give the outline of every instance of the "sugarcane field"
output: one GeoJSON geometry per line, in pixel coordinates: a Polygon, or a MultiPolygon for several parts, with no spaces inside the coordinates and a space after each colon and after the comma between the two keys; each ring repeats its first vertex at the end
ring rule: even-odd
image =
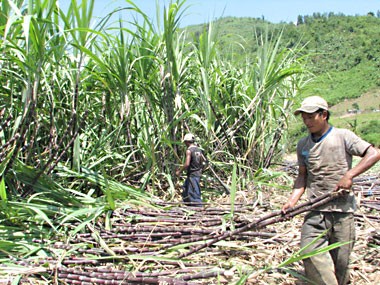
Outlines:
{"type": "Polygon", "coordinates": [[[180,26],[192,1],[178,0],[155,7],[157,18],[152,19],[139,5],[139,1],[129,0],[101,16],[95,15],[95,8],[102,0],[2,0],[0,14],[0,141],[0,285],[98,285],[102,284],[213,285],[229,284],[240,285],[295,285],[317,284],[308,272],[307,261],[328,255],[332,266],[339,266],[334,253],[350,247],[346,276],[334,267],[335,280],[347,278],[349,285],[380,285],[380,148],[379,120],[380,98],[378,37],[365,34],[380,31],[380,12],[354,16],[317,14],[300,18],[298,23],[273,24],[262,18],[223,17],[200,25],[180,26]],[[332,225],[304,247],[305,224],[312,212],[334,217],[351,217],[354,235],[317,247],[317,243],[336,230],[332,225]],[[247,29],[246,36],[234,34],[247,29]],[[361,42],[352,39],[357,34],[361,42]]]}

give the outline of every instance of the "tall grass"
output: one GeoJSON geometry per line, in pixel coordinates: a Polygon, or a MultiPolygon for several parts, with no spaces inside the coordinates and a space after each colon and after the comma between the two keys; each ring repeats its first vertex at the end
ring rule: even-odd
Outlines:
{"type": "MultiPolygon", "coordinates": [[[[173,199],[176,185],[173,173],[183,157],[182,138],[186,132],[194,133],[222,178],[227,179],[234,172],[234,193],[243,187],[245,183],[270,165],[282,151],[284,130],[298,89],[306,80],[297,50],[280,50],[281,34],[268,33],[256,38],[258,53],[255,58],[247,58],[246,66],[236,66],[221,55],[217,50],[218,28],[212,22],[198,35],[189,35],[187,31],[178,28],[187,1],[173,1],[157,13],[162,16],[157,27],[133,1],[126,1],[126,6],[116,10],[98,21],[93,18],[94,0],[72,1],[68,11],[62,11],[56,0],[2,1],[0,16],[0,109],[3,123],[0,130],[2,146],[0,153],[0,170],[1,224],[12,225],[4,232],[9,233],[14,225],[21,232],[23,222],[35,224],[37,236],[50,236],[62,230],[60,226],[72,220],[80,223],[74,231],[79,231],[100,215],[116,208],[124,203],[141,204],[153,204],[160,194],[159,188],[171,192],[164,198],[173,199]],[[134,12],[138,17],[124,19],[125,10],[134,12]],[[120,19],[110,24],[111,15],[119,15],[120,19]]],[[[3,244],[5,252],[10,244],[3,244]]]]}
{"type": "MultiPolygon", "coordinates": [[[[267,168],[282,148],[281,140],[298,87],[302,82],[302,68],[295,50],[279,50],[281,35],[270,35],[270,31],[257,38],[258,53],[256,58],[249,59],[244,67],[235,66],[222,58],[217,49],[218,29],[211,22],[199,36],[189,35],[178,27],[186,1],[173,2],[163,9],[162,31],[155,27],[147,16],[132,2],[128,1],[125,8],[141,15],[142,21],[138,22],[133,19],[124,24],[122,17],[111,30],[108,24],[111,14],[98,21],[92,20],[94,1],[78,1],[73,0],[67,12],[61,11],[55,1],[29,1],[26,10],[23,1],[7,6],[3,20],[7,19],[3,32],[3,48],[2,71],[4,84],[2,105],[15,119],[12,127],[4,131],[4,141],[9,140],[14,132],[21,134],[14,157],[20,156],[20,148],[24,148],[22,158],[29,164],[42,169],[47,159],[57,159],[56,154],[65,150],[59,161],[80,172],[83,162],[102,160],[103,167],[119,179],[127,175],[136,180],[146,177],[155,182],[159,173],[172,174],[176,164],[183,156],[178,146],[184,133],[192,131],[200,138],[200,144],[210,153],[215,153],[212,159],[223,162],[231,158],[236,159],[241,165],[250,167],[253,172],[262,167],[267,168]],[[134,164],[134,173],[125,172],[128,166],[112,168],[113,159],[119,155],[129,157],[128,162],[134,164]],[[113,155],[108,156],[103,150],[112,149],[113,155]],[[215,155],[219,150],[223,150],[224,155],[215,155]],[[79,124],[84,119],[84,128],[79,124]],[[89,117],[83,119],[86,111],[89,117]],[[188,41],[193,36],[194,42],[188,41]]],[[[119,9],[110,14],[122,13],[123,9],[119,9]]]]}

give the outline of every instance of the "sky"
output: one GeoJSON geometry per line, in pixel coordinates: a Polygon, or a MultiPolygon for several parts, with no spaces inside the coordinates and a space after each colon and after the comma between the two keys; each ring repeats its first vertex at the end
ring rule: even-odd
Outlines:
{"type": "MultiPolygon", "coordinates": [[[[311,15],[314,13],[326,13],[333,12],[337,14],[342,13],[345,15],[365,15],[369,12],[373,12],[375,16],[380,9],[380,0],[282,0],[186,0],[183,8],[187,7],[180,22],[180,27],[196,24],[202,24],[221,17],[233,16],[234,17],[245,17],[262,18],[273,23],[287,22],[296,22],[298,15],[311,15]]],[[[104,16],[115,8],[129,6],[126,1],[120,0],[95,0],[95,6],[94,15],[100,17],[104,16]]],[[[132,0],[137,6],[153,20],[155,19],[158,2],[161,10],[171,1],[169,0],[132,0]]],[[[71,0],[59,0],[60,5],[65,9],[69,4],[71,0]]],[[[127,15],[122,15],[123,19],[127,15]]]]}

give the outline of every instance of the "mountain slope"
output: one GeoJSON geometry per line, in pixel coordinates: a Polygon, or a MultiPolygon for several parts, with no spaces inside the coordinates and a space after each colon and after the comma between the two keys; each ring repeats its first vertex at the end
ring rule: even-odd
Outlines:
{"type": "MultiPolygon", "coordinates": [[[[301,96],[319,95],[325,97],[332,109],[335,125],[350,128],[357,132],[365,138],[376,145],[380,145],[380,117],[376,110],[380,108],[380,18],[370,13],[366,16],[347,16],[330,13],[328,14],[299,17],[298,25],[291,23],[274,24],[261,19],[228,17],[220,19],[211,24],[213,29],[217,33],[218,51],[222,57],[236,64],[245,63],[248,58],[254,58],[257,47],[257,39],[266,34],[276,39],[281,32],[283,48],[293,49],[299,46],[303,46],[303,52],[307,58],[308,69],[314,75],[314,79],[301,92],[301,96]],[[362,111],[353,114],[347,111],[353,109],[353,105],[362,111]]],[[[203,29],[208,28],[209,24],[192,26],[185,28],[195,41],[203,29]]],[[[293,133],[300,133],[298,129],[293,133]]]]}

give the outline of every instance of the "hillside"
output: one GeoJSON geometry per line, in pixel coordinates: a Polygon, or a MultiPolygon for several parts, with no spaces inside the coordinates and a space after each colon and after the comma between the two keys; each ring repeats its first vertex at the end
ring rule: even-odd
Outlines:
{"type": "MultiPolygon", "coordinates": [[[[348,16],[330,13],[299,17],[298,24],[288,23],[274,24],[261,19],[228,17],[219,19],[213,24],[213,28],[216,32],[220,56],[237,64],[246,60],[247,54],[254,55],[257,49],[257,40],[262,36],[267,36],[276,39],[282,33],[281,43],[283,48],[292,49],[302,47],[302,54],[306,55],[306,64],[307,68],[313,76],[313,80],[301,91],[301,96],[319,95],[324,97],[332,108],[332,114],[338,116],[333,121],[336,125],[353,129],[376,145],[380,146],[380,120],[377,111],[380,107],[380,18],[371,13],[366,16],[348,16]],[[355,108],[361,110],[355,114],[347,112],[355,108]]],[[[206,26],[198,25],[187,27],[187,31],[195,39],[206,26]]],[[[295,123],[297,130],[291,130],[291,133],[300,133],[299,124],[295,123]]]]}
{"type": "MultiPolygon", "coordinates": [[[[289,23],[273,24],[261,19],[228,17],[220,19],[212,24],[217,35],[218,47],[222,57],[238,63],[245,60],[245,54],[255,54],[257,47],[257,39],[268,31],[269,36],[275,38],[282,31],[282,44],[284,48],[292,49],[303,45],[303,52],[308,58],[308,64],[311,71],[316,77],[313,83],[306,89],[304,93],[319,93],[324,95],[330,103],[334,104],[343,100],[357,97],[369,90],[380,87],[380,18],[373,16],[366,16],[322,15],[316,15],[303,18],[302,24],[296,25],[289,23]]],[[[206,27],[202,25],[186,27],[189,34],[196,38],[199,33],[206,27]]]]}

